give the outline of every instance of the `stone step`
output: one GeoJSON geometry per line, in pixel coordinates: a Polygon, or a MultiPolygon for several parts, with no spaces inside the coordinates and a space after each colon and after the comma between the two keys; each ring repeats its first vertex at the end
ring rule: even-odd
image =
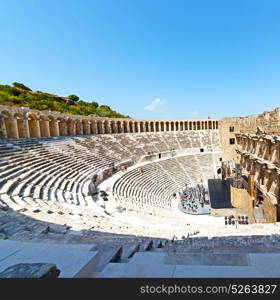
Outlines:
{"type": "Polygon", "coordinates": [[[20,263],[54,263],[61,272],[59,277],[63,278],[78,277],[88,277],[91,271],[99,261],[99,255],[97,251],[90,251],[89,248],[92,248],[92,245],[83,246],[70,244],[56,244],[34,243],[20,243],[20,242],[12,244],[11,241],[1,240],[0,243],[0,258],[1,262],[0,267],[0,272],[13,265],[20,263]]]}
{"type": "Polygon", "coordinates": [[[280,272],[276,273],[270,272],[266,273],[261,269],[251,266],[212,266],[190,265],[171,265],[159,264],[155,266],[145,263],[127,263],[109,263],[97,277],[102,278],[138,278],[143,277],[150,278],[154,277],[167,278],[262,278],[266,277],[270,278],[278,278],[280,272]]]}
{"type": "Polygon", "coordinates": [[[119,261],[121,258],[122,250],[122,246],[118,245],[119,246],[108,246],[100,245],[102,246],[97,246],[92,248],[92,251],[97,251],[99,255],[98,262],[94,268],[92,268],[91,272],[90,277],[96,277],[104,268],[108,263],[113,262],[119,261]]]}
{"type": "Polygon", "coordinates": [[[149,241],[145,241],[140,244],[139,252],[140,250],[140,252],[145,251],[147,251],[151,249],[153,245],[153,240],[147,240],[149,241]]]}
{"type": "Polygon", "coordinates": [[[123,249],[121,257],[121,260],[125,260],[132,257],[138,250],[139,252],[140,247],[138,243],[133,243],[135,244],[125,244],[123,245],[123,249]]]}
{"type": "Polygon", "coordinates": [[[172,265],[166,265],[160,264],[155,266],[150,263],[147,264],[133,263],[109,263],[104,269],[97,277],[102,278],[108,278],[112,277],[117,278],[139,278],[143,277],[152,278],[152,277],[157,278],[172,278],[176,266],[172,265]]]}
{"type": "Polygon", "coordinates": [[[130,259],[129,263],[131,264],[138,263],[149,263],[153,265],[163,264],[164,263],[164,259],[166,255],[166,253],[162,252],[163,253],[153,252],[138,252],[134,254],[134,256],[130,259]]]}
{"type": "Polygon", "coordinates": [[[219,266],[217,265],[230,266],[249,266],[249,260],[247,254],[223,254],[201,253],[170,253],[165,257],[164,262],[165,264],[188,265],[214,265],[219,266]]]}

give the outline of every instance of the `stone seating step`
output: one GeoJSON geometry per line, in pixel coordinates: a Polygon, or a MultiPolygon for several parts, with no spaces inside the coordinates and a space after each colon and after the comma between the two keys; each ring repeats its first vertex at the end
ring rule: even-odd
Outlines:
{"type": "Polygon", "coordinates": [[[0,257],[1,261],[0,268],[0,273],[8,267],[22,262],[29,263],[38,263],[42,262],[49,263],[54,263],[61,272],[59,275],[60,278],[77,277],[87,277],[98,262],[99,256],[98,252],[94,251],[91,251],[92,245],[83,246],[70,244],[56,244],[34,243],[26,243],[20,242],[11,243],[11,241],[1,240],[0,243],[0,257]]]}
{"type": "Polygon", "coordinates": [[[219,266],[217,265],[228,266],[249,266],[249,260],[247,254],[222,254],[202,253],[204,254],[198,253],[178,253],[170,253],[164,257],[164,264],[189,265],[214,265],[219,266]]]}
{"type": "Polygon", "coordinates": [[[137,252],[138,252],[140,248],[139,243],[136,243],[132,244],[124,244],[123,246],[123,250],[121,256],[121,261],[127,259],[131,257],[137,252]]]}
{"type": "Polygon", "coordinates": [[[98,262],[94,268],[91,271],[90,277],[95,277],[97,276],[99,272],[101,272],[108,263],[113,262],[120,260],[122,252],[122,246],[120,245],[110,245],[110,243],[106,244],[108,245],[98,245],[93,247],[91,251],[97,251],[99,255],[98,262]]]}

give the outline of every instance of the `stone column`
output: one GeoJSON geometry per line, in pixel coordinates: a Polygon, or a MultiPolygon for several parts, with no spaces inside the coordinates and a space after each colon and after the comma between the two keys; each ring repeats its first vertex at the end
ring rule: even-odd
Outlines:
{"type": "Polygon", "coordinates": [[[154,122],[150,122],[149,125],[149,130],[150,132],[154,132],[154,122]]]}
{"type": "Polygon", "coordinates": [[[29,117],[29,121],[28,123],[29,127],[30,137],[36,137],[34,138],[41,137],[40,131],[39,120],[36,116],[36,118],[33,118],[29,117]]]}
{"type": "Polygon", "coordinates": [[[7,138],[7,133],[4,121],[4,116],[2,115],[0,115],[0,139],[3,138],[7,138]]]}
{"type": "Polygon", "coordinates": [[[59,127],[58,120],[53,120],[49,122],[50,126],[50,136],[59,136],[59,127]]]}
{"type": "Polygon", "coordinates": [[[117,124],[117,129],[118,133],[123,133],[123,126],[122,122],[118,123],[117,124]]]}
{"type": "Polygon", "coordinates": [[[19,119],[18,123],[19,123],[18,127],[19,135],[20,138],[29,138],[30,136],[29,128],[28,123],[28,117],[26,116],[24,116],[23,119],[19,119]]]}
{"type": "Polygon", "coordinates": [[[40,131],[41,137],[49,137],[50,135],[49,121],[47,120],[42,119],[41,121],[40,119],[40,131]]]}
{"type": "Polygon", "coordinates": [[[67,136],[68,132],[67,134],[67,127],[66,120],[60,120],[59,126],[59,130],[60,136],[67,136]]]}
{"type": "Polygon", "coordinates": [[[148,122],[143,123],[145,124],[144,128],[144,132],[151,132],[151,124],[152,123],[148,122]]]}
{"type": "Polygon", "coordinates": [[[17,122],[16,118],[10,116],[8,120],[9,124],[9,136],[10,134],[9,138],[14,138],[18,139],[19,138],[18,129],[17,122]]]}
{"type": "Polygon", "coordinates": [[[92,120],[91,123],[91,132],[92,134],[96,134],[97,132],[97,125],[95,120],[92,120]]]}
{"type": "Polygon", "coordinates": [[[88,121],[84,121],[86,122],[83,122],[84,128],[84,134],[89,135],[90,133],[90,123],[88,121]]]}

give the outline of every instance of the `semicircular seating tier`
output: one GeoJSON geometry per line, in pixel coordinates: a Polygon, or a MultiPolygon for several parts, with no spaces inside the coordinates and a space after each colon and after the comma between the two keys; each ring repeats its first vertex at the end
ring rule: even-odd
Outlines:
{"type": "Polygon", "coordinates": [[[126,174],[116,186],[115,192],[119,201],[124,201],[123,194],[131,201],[143,196],[143,201],[151,206],[165,210],[170,208],[170,194],[188,180],[194,181],[214,174],[214,167],[218,162],[221,154],[218,130],[199,130],[195,131],[119,134],[92,135],[68,137],[19,139],[0,139],[0,199],[2,203],[14,207],[21,207],[37,200],[62,202],[87,206],[91,204],[92,199],[88,194],[93,175],[113,165],[130,160],[133,165],[144,161],[152,156],[156,157],[160,154],[183,156],[177,158],[164,160],[145,166],[145,181],[142,180],[137,169],[126,174]],[[138,190],[133,191],[132,185],[140,180],[141,185],[138,190]],[[156,176],[160,180],[159,184],[151,185],[156,176]],[[149,173],[157,175],[150,179],[146,178],[149,173]],[[126,191],[126,185],[131,182],[131,186],[126,191]],[[153,195],[150,199],[147,194],[153,195]],[[205,153],[200,153],[202,148],[205,153]]]}

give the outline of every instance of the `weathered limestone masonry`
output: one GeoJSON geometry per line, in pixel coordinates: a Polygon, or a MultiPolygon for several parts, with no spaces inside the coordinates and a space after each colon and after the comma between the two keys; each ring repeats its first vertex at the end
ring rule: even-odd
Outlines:
{"type": "Polygon", "coordinates": [[[219,132],[221,143],[223,153],[226,159],[230,160],[239,156],[235,153],[236,144],[236,140],[232,140],[232,144],[230,144],[230,139],[236,139],[235,134],[238,133],[251,133],[255,134],[258,127],[262,128],[266,134],[280,135],[280,107],[278,107],[273,111],[267,111],[261,114],[257,115],[252,115],[244,117],[231,117],[223,118],[219,120],[219,132]]]}
{"type": "Polygon", "coordinates": [[[226,159],[234,161],[236,163],[240,163],[243,168],[243,175],[248,176],[253,173],[254,178],[255,188],[260,192],[262,199],[262,206],[265,222],[276,222],[279,217],[279,213],[280,193],[280,116],[280,109],[278,106],[274,111],[268,112],[267,111],[259,115],[253,115],[245,117],[233,118],[224,118],[219,121],[219,128],[223,154],[226,159]]]}
{"type": "Polygon", "coordinates": [[[115,118],[114,119],[91,116],[70,115],[46,111],[28,110],[16,107],[4,106],[0,106],[0,138],[15,138],[44,137],[69,136],[95,134],[129,133],[146,132],[184,131],[187,130],[197,130],[218,129],[218,120],[208,119],[191,121],[181,120],[172,121],[152,120],[142,120],[115,118]]]}

